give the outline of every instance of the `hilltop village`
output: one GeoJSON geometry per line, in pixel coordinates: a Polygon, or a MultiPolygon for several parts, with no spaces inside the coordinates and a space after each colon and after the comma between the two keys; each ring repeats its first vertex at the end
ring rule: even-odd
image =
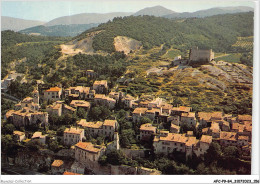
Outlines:
{"type": "MultiPolygon", "coordinates": [[[[6,122],[14,125],[13,137],[19,146],[20,159],[6,156],[4,160],[10,164],[21,165],[36,162],[38,167],[31,166],[31,168],[50,174],[76,175],[81,174],[163,174],[157,169],[138,163],[138,159],[160,156],[179,158],[184,159],[185,161],[202,158],[206,160],[203,156],[212,152],[217,144],[224,148],[230,146],[239,148],[241,157],[246,160],[250,157],[252,137],[252,115],[225,114],[221,111],[204,112],[198,111],[193,111],[192,107],[179,105],[174,106],[164,98],[146,94],[139,96],[133,96],[116,88],[109,89],[108,80],[95,80],[92,86],[76,86],[65,88],[58,86],[46,87],[39,83],[32,93],[32,97],[27,97],[15,105],[14,109],[7,111],[5,118],[6,122]],[[131,126],[133,130],[130,134],[134,137],[133,144],[122,130],[122,126],[131,126]],[[31,159],[22,150],[28,149],[38,152],[38,158],[31,159]],[[90,116],[99,117],[100,121],[91,121],[90,116]],[[113,114],[105,116],[109,111],[113,114]],[[74,118],[75,115],[82,118],[74,118]],[[61,123],[60,117],[64,118],[61,123]]],[[[180,55],[172,61],[171,66],[181,69],[192,67],[192,63],[197,61],[210,62],[214,63],[214,52],[210,50],[201,50],[197,48],[190,50],[189,59],[182,59],[180,55]]],[[[84,75],[89,78],[96,79],[98,75],[94,70],[86,70],[84,75]]],[[[245,79],[234,76],[229,80],[240,80],[240,82],[251,83],[245,79]]],[[[224,67],[228,67],[228,63],[217,63],[224,67]]],[[[148,75],[157,72],[149,70],[148,75]]],[[[118,83],[122,82],[123,78],[119,78],[118,83]]],[[[225,87],[218,85],[219,88],[225,87]]]]}

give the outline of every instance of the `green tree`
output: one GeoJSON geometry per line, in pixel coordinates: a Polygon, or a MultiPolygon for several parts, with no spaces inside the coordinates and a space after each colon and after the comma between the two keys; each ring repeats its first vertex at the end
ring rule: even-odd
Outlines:
{"type": "Polygon", "coordinates": [[[238,158],[239,158],[239,149],[235,146],[227,146],[229,147],[225,147],[223,151],[223,156],[227,157],[238,158]]]}
{"type": "Polygon", "coordinates": [[[127,130],[122,130],[121,134],[120,135],[120,146],[124,148],[130,148],[132,143],[136,142],[135,141],[134,139],[135,133],[132,129],[125,129],[127,130]]]}
{"type": "Polygon", "coordinates": [[[16,155],[18,151],[18,146],[17,144],[13,139],[12,135],[8,135],[8,134],[6,135],[1,135],[1,150],[7,154],[8,156],[12,157],[16,155]]]}
{"type": "Polygon", "coordinates": [[[59,149],[59,145],[57,141],[55,140],[51,140],[49,144],[49,149],[55,152],[57,152],[59,149]]]}
{"type": "Polygon", "coordinates": [[[107,161],[109,164],[116,165],[120,165],[125,162],[124,161],[125,158],[123,154],[120,150],[113,150],[107,154],[107,161]]]}
{"type": "Polygon", "coordinates": [[[85,109],[83,108],[78,108],[77,112],[77,116],[81,119],[86,119],[87,115],[87,113],[85,109]]]}
{"type": "Polygon", "coordinates": [[[65,126],[60,126],[62,127],[59,127],[56,133],[57,133],[57,136],[63,136],[63,134],[66,128],[65,126]]]}
{"type": "Polygon", "coordinates": [[[4,127],[3,132],[1,133],[6,134],[13,134],[14,129],[15,131],[15,126],[12,124],[5,124],[4,127]]]}
{"type": "Polygon", "coordinates": [[[98,161],[99,164],[103,166],[107,165],[107,157],[108,156],[104,155],[100,157],[98,161]]]}
{"type": "Polygon", "coordinates": [[[40,142],[38,141],[40,140],[32,140],[30,141],[25,143],[25,146],[31,151],[38,151],[41,147],[42,146],[40,142]]]}
{"type": "Polygon", "coordinates": [[[209,146],[209,148],[206,153],[204,157],[207,158],[206,160],[206,164],[207,162],[208,164],[214,161],[221,159],[222,155],[221,147],[218,143],[214,142],[209,146]]]}

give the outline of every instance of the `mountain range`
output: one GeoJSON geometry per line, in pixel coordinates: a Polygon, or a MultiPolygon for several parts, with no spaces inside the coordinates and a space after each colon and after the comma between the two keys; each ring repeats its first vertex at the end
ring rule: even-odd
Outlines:
{"type": "Polygon", "coordinates": [[[148,7],[140,10],[133,14],[134,16],[145,15],[149,15],[153,16],[160,17],[172,14],[173,14],[177,13],[169,9],[165,8],[161,6],[155,6],[153,7],[148,7]]]}
{"type": "Polygon", "coordinates": [[[63,25],[45,26],[42,25],[28,28],[20,31],[18,32],[22,33],[35,35],[50,36],[62,36],[64,37],[71,36],[73,37],[91,28],[96,27],[100,24],[96,23],[93,23],[91,24],[79,24],[63,25]]]}
{"type": "Polygon", "coordinates": [[[14,31],[17,31],[22,30],[27,28],[42,25],[46,23],[42,21],[31,20],[27,20],[16,18],[4,16],[1,16],[1,30],[6,30],[10,29],[14,31]]]}
{"type": "Polygon", "coordinates": [[[95,13],[85,13],[68,16],[60,17],[52,20],[46,23],[45,26],[63,25],[80,24],[84,24],[99,23],[103,23],[108,21],[114,18],[115,17],[119,17],[128,16],[132,14],[133,13],[121,12],[114,12],[112,13],[107,13],[103,14],[95,13]]]}
{"type": "MultiPolygon", "coordinates": [[[[173,18],[185,18],[196,17],[200,18],[205,17],[221,14],[230,14],[244,12],[254,11],[254,9],[250,7],[245,6],[229,7],[220,7],[203,10],[198,11],[194,12],[187,12],[179,13],[166,8],[161,6],[156,6],[152,7],[148,7],[140,10],[134,13],[132,12],[116,12],[100,14],[101,13],[85,13],[67,16],[59,17],[48,22],[44,22],[31,20],[26,20],[8,17],[2,16],[1,30],[6,30],[10,29],[11,30],[18,31],[23,30],[20,32],[29,33],[39,33],[43,35],[50,35],[53,30],[61,30],[62,33],[60,35],[65,35],[61,25],[70,25],[70,27],[64,27],[64,29],[69,31],[70,29],[79,30],[68,36],[74,36],[82,32],[82,29],[78,29],[80,24],[85,24],[86,27],[88,27],[87,25],[93,24],[97,25],[101,23],[104,23],[116,17],[133,16],[137,16],[150,15],[158,17],[173,18]],[[56,27],[49,28],[48,27],[52,26],[60,26],[56,27]],[[25,30],[28,28],[32,28],[33,29],[25,30]],[[32,31],[39,31],[37,32],[30,32],[32,31]]],[[[56,35],[59,35],[57,32],[56,35]]]]}
{"type": "Polygon", "coordinates": [[[169,18],[189,18],[194,17],[201,18],[215,15],[224,14],[230,14],[246,12],[253,11],[254,9],[250,7],[243,6],[240,6],[236,7],[220,7],[203,10],[198,11],[194,12],[190,13],[192,12],[175,13],[169,14],[162,17],[169,18]]]}

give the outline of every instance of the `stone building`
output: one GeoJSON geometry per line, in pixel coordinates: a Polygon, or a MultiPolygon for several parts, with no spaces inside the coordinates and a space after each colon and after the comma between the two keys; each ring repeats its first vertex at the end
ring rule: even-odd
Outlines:
{"type": "Polygon", "coordinates": [[[91,106],[92,105],[88,102],[84,100],[72,100],[70,104],[70,106],[76,109],[82,108],[86,110],[87,111],[89,111],[91,106]]]}
{"type": "Polygon", "coordinates": [[[70,146],[82,141],[82,140],[84,136],[84,129],[72,127],[70,128],[66,128],[64,132],[63,138],[64,144],[70,146]]]}
{"type": "Polygon", "coordinates": [[[34,111],[25,106],[23,109],[17,111],[13,110],[9,110],[6,114],[6,119],[12,123],[17,127],[21,127],[33,125],[44,126],[48,126],[48,114],[49,113],[45,112],[34,111]]]}
{"type": "Polygon", "coordinates": [[[64,173],[65,170],[64,163],[62,160],[54,160],[51,166],[51,170],[52,174],[60,174],[64,173]]]}
{"type": "Polygon", "coordinates": [[[214,51],[213,53],[212,49],[206,50],[198,49],[198,47],[194,49],[190,49],[189,58],[190,61],[204,61],[209,62],[213,60],[214,58],[214,51]]]}
{"type": "Polygon", "coordinates": [[[97,92],[95,93],[106,93],[108,89],[107,80],[102,80],[100,81],[95,81],[93,85],[93,89],[97,92]]]}
{"type": "Polygon", "coordinates": [[[49,100],[57,101],[61,99],[62,92],[62,88],[58,87],[52,87],[44,91],[44,100],[48,101],[49,100]]]}
{"type": "Polygon", "coordinates": [[[40,108],[39,102],[38,104],[37,101],[37,97],[35,98],[29,97],[27,97],[22,100],[22,101],[15,105],[15,110],[20,110],[24,108],[25,107],[27,107],[32,110],[38,111],[40,108]]]}
{"type": "Polygon", "coordinates": [[[165,136],[160,135],[155,137],[153,143],[154,148],[154,152],[157,154],[162,153],[166,154],[171,153],[174,151],[177,151],[185,153],[186,156],[191,156],[192,154],[193,148],[197,142],[196,137],[188,136],[187,136],[184,134],[169,133],[165,136]]]}
{"type": "Polygon", "coordinates": [[[123,101],[125,107],[129,108],[133,108],[133,103],[135,103],[135,101],[139,98],[136,98],[128,94],[123,98],[122,102],[123,101]]]}
{"type": "Polygon", "coordinates": [[[171,123],[170,132],[173,133],[179,133],[180,131],[180,126],[174,125],[176,124],[171,123]]]}
{"type": "Polygon", "coordinates": [[[64,90],[65,99],[67,97],[71,99],[76,99],[80,100],[81,99],[85,99],[89,98],[90,87],[78,86],[75,87],[71,87],[64,90]]]}
{"type": "Polygon", "coordinates": [[[93,78],[99,77],[98,76],[98,74],[93,70],[87,70],[85,74],[87,75],[85,76],[92,79],[93,78]]]}
{"type": "Polygon", "coordinates": [[[177,107],[173,107],[171,110],[171,114],[172,116],[176,115],[181,116],[182,113],[187,113],[192,111],[192,108],[190,107],[183,106],[179,106],[177,107]]]}
{"type": "Polygon", "coordinates": [[[95,136],[100,136],[109,137],[111,140],[113,137],[115,132],[117,132],[118,128],[118,122],[115,120],[105,120],[104,122],[100,121],[94,122],[87,122],[86,119],[81,119],[77,124],[85,129],[90,135],[95,136]]]}
{"type": "Polygon", "coordinates": [[[114,133],[117,131],[118,127],[118,122],[115,120],[105,120],[103,124],[103,135],[106,137],[108,137],[112,139],[114,137],[114,133]]]}
{"type": "Polygon", "coordinates": [[[156,130],[157,128],[153,126],[151,125],[153,124],[147,123],[146,124],[142,124],[140,128],[140,140],[149,140],[151,136],[156,134],[156,130]]]}
{"type": "Polygon", "coordinates": [[[198,120],[200,124],[201,125],[206,126],[204,125],[210,126],[210,125],[212,121],[216,121],[223,120],[223,113],[219,111],[214,111],[216,112],[198,112],[198,120]]]}
{"type": "Polygon", "coordinates": [[[43,135],[42,132],[35,132],[31,138],[33,140],[40,140],[38,141],[42,144],[46,144],[46,139],[48,135],[47,134],[43,135]]]}
{"type": "Polygon", "coordinates": [[[78,142],[75,146],[75,160],[85,165],[87,165],[92,162],[97,162],[100,156],[104,155],[106,148],[104,146],[94,145],[90,142],[78,142]]]}
{"type": "Polygon", "coordinates": [[[137,122],[140,121],[141,117],[145,115],[145,112],[149,109],[145,108],[138,108],[134,109],[134,111],[132,113],[133,122],[137,122]]]}
{"type": "Polygon", "coordinates": [[[60,116],[64,114],[70,113],[71,114],[75,112],[76,110],[76,109],[65,104],[63,104],[65,103],[61,101],[57,101],[52,104],[46,107],[46,111],[50,114],[54,114],[58,116],[60,116]]]}
{"type": "Polygon", "coordinates": [[[186,123],[188,125],[196,126],[197,123],[196,122],[195,112],[184,112],[186,113],[182,113],[181,116],[181,121],[182,123],[186,123]]]}
{"type": "Polygon", "coordinates": [[[116,103],[120,103],[119,102],[124,96],[125,95],[121,92],[117,92],[111,91],[108,96],[110,96],[108,97],[113,99],[116,100],[116,103]]]}
{"type": "Polygon", "coordinates": [[[94,103],[97,105],[101,105],[109,107],[109,109],[114,109],[116,104],[116,100],[107,96],[106,96],[103,94],[96,94],[94,98],[94,103]]]}
{"type": "Polygon", "coordinates": [[[212,142],[212,136],[206,135],[202,135],[202,136],[199,142],[197,143],[195,149],[194,147],[194,152],[198,157],[206,153],[206,152],[209,148],[209,147],[212,142]]]}
{"type": "Polygon", "coordinates": [[[20,131],[13,131],[13,134],[14,140],[19,142],[23,141],[26,137],[25,138],[25,133],[20,131]]]}

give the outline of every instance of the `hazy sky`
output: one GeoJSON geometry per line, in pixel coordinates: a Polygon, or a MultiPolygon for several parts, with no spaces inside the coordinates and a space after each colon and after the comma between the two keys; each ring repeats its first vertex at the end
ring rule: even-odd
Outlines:
{"type": "Polygon", "coordinates": [[[146,7],[160,5],[177,12],[193,12],[198,10],[211,8],[214,7],[241,6],[247,6],[254,7],[254,1],[243,1],[239,0],[235,1],[225,0],[227,1],[203,0],[198,1],[196,0],[132,0],[96,0],[74,1],[63,1],[59,0],[53,1],[37,1],[1,1],[1,15],[6,16],[25,19],[30,20],[34,20],[49,21],[53,19],[58,17],[77,14],[82,13],[96,13],[119,12],[135,12],[146,7]]]}

